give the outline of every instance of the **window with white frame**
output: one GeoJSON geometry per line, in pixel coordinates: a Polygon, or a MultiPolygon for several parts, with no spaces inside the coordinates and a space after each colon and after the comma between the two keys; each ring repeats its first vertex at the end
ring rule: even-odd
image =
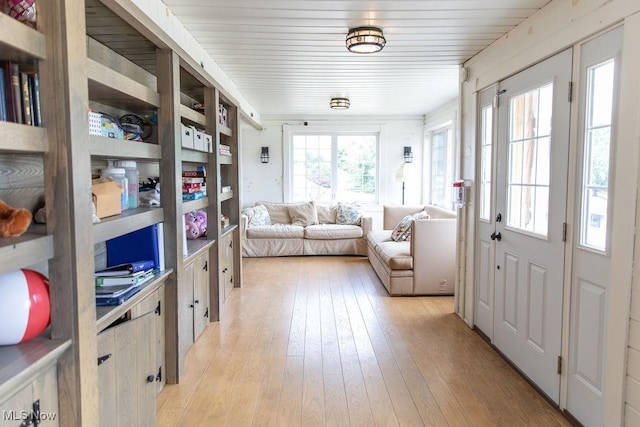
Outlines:
{"type": "Polygon", "coordinates": [[[454,208],[452,193],[452,188],[455,170],[455,158],[453,138],[453,126],[447,126],[431,132],[431,153],[430,198],[431,204],[450,209],[454,208]]]}
{"type": "Polygon", "coordinates": [[[290,165],[290,201],[299,201],[314,200],[318,202],[347,201],[355,201],[363,203],[377,203],[378,197],[377,157],[379,133],[374,133],[306,132],[294,133],[290,137],[291,146],[290,165]]]}

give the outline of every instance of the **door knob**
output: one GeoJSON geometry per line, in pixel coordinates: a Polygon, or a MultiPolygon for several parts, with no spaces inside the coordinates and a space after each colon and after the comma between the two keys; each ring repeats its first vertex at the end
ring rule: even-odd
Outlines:
{"type": "Polygon", "coordinates": [[[501,233],[499,232],[493,232],[490,236],[490,237],[492,240],[496,240],[496,238],[499,242],[501,239],[501,233]]]}

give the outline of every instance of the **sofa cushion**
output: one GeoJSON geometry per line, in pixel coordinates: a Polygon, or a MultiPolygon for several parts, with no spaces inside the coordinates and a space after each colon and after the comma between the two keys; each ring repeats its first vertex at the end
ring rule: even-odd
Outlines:
{"type": "Polygon", "coordinates": [[[257,226],[270,225],[271,223],[269,213],[264,205],[257,205],[253,207],[246,208],[241,212],[248,217],[248,226],[257,226]]]}
{"type": "Polygon", "coordinates": [[[413,269],[413,258],[410,254],[410,241],[404,241],[399,242],[391,241],[383,241],[376,246],[375,251],[384,263],[388,265],[393,270],[409,270],[413,269]]]}
{"type": "Polygon", "coordinates": [[[338,203],[337,211],[336,216],[336,224],[361,225],[361,218],[362,214],[360,205],[356,203],[338,203]]]}
{"type": "Polygon", "coordinates": [[[341,224],[321,224],[317,225],[313,225],[305,227],[304,235],[306,239],[327,240],[339,239],[362,238],[363,236],[363,231],[361,226],[341,224]]]}
{"type": "Polygon", "coordinates": [[[260,205],[264,205],[268,212],[271,220],[271,224],[291,224],[291,218],[288,211],[288,207],[292,205],[287,203],[278,203],[264,202],[260,201],[256,202],[255,206],[260,205]]]}
{"type": "Polygon", "coordinates": [[[312,200],[311,202],[292,205],[288,206],[288,212],[291,219],[291,224],[296,225],[304,226],[308,226],[318,224],[318,217],[315,203],[312,200]]]}
{"type": "Polygon", "coordinates": [[[316,208],[318,217],[319,224],[335,224],[336,222],[337,206],[333,205],[324,205],[316,204],[316,208]]]}
{"type": "Polygon", "coordinates": [[[278,238],[281,239],[302,239],[304,236],[304,227],[290,224],[273,224],[270,225],[250,227],[246,229],[247,238],[260,239],[278,238]]]}

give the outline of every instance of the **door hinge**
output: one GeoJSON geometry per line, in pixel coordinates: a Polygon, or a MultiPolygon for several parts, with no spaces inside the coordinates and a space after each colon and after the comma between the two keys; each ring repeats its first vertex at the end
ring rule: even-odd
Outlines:
{"type": "Polygon", "coordinates": [[[569,82],[568,83],[568,102],[572,102],[573,84],[571,81],[569,82]]]}
{"type": "Polygon", "coordinates": [[[563,224],[562,238],[562,242],[566,242],[567,234],[567,224],[565,221],[563,224]]]}
{"type": "Polygon", "coordinates": [[[162,369],[161,365],[158,369],[158,372],[155,379],[156,382],[161,382],[162,380],[162,369]]]}
{"type": "Polygon", "coordinates": [[[154,311],[154,313],[158,315],[159,317],[161,314],[161,301],[158,301],[157,305],[154,311]]]}
{"type": "Polygon", "coordinates": [[[557,373],[559,376],[562,372],[562,356],[558,356],[557,361],[557,373]]]}

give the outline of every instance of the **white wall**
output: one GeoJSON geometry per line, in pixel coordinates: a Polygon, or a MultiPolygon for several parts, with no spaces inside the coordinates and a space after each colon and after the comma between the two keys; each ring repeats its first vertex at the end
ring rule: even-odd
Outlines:
{"type": "MultiPolygon", "coordinates": [[[[402,163],[404,146],[411,146],[415,161],[408,167],[408,176],[405,182],[405,204],[422,204],[423,178],[422,174],[423,142],[423,117],[417,117],[410,119],[399,119],[387,118],[346,121],[306,120],[310,129],[324,128],[328,130],[334,126],[338,127],[351,126],[355,128],[360,124],[368,126],[379,125],[381,129],[380,142],[380,204],[400,204],[402,196],[402,183],[395,180],[395,173],[402,163]]],[[[277,202],[284,202],[283,179],[284,168],[283,161],[283,124],[299,126],[303,125],[303,120],[267,120],[263,114],[262,123],[263,130],[259,131],[243,123],[241,136],[242,192],[242,207],[252,206],[257,200],[267,200],[277,202]],[[260,163],[261,146],[269,146],[270,161],[267,165],[260,163]]]]}
{"type": "MultiPolygon", "coordinates": [[[[640,52],[637,48],[637,42],[640,38],[640,0],[553,0],[539,12],[466,63],[469,73],[469,79],[461,84],[461,134],[463,147],[461,161],[462,178],[474,180],[476,156],[475,151],[476,139],[475,116],[476,94],[480,90],[622,21],[625,25],[622,72],[622,80],[614,189],[614,210],[611,257],[612,273],[610,279],[612,287],[609,299],[610,310],[607,325],[605,380],[605,419],[608,425],[624,425],[625,401],[628,415],[640,406],[640,380],[637,388],[629,387],[637,383],[626,382],[627,343],[640,348],[640,330],[631,329],[632,341],[628,339],[630,310],[629,303],[632,280],[640,290],[640,277],[632,275],[636,225],[640,221],[637,212],[640,127],[639,128],[640,94],[640,52]]],[[[465,236],[465,250],[459,257],[458,262],[462,272],[457,288],[458,303],[457,311],[469,324],[473,324],[474,256],[474,231],[475,205],[471,196],[471,203],[461,210],[459,217],[462,222],[461,234],[465,236]]],[[[640,376],[639,368],[633,371],[633,375],[640,376]]],[[[631,415],[625,421],[633,423],[631,415]]],[[[634,310],[635,314],[640,318],[640,311],[634,310]]]]}

